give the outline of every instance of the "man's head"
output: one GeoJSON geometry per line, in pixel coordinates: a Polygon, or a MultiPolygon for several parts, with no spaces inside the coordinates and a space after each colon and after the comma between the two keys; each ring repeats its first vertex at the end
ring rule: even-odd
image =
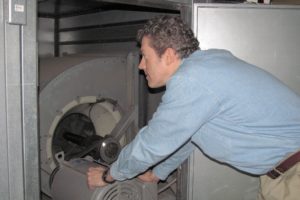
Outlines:
{"type": "Polygon", "coordinates": [[[188,57],[190,54],[199,49],[199,41],[195,38],[193,33],[189,26],[184,23],[179,16],[171,16],[165,15],[167,16],[159,16],[154,18],[150,20],[145,24],[143,28],[138,31],[137,39],[141,43],[144,36],[146,36],[151,39],[151,47],[155,50],[159,57],[164,53],[167,48],[171,48],[175,50],[177,54],[180,59],[188,57]]]}
{"type": "Polygon", "coordinates": [[[199,44],[197,40],[194,36],[192,31],[179,17],[167,16],[161,16],[148,21],[145,25],[143,29],[139,30],[137,38],[141,44],[141,48],[142,58],[138,67],[145,72],[146,77],[148,81],[148,87],[155,88],[164,86],[171,76],[175,73],[179,66],[182,58],[185,58],[198,49],[199,49],[199,44]]]}

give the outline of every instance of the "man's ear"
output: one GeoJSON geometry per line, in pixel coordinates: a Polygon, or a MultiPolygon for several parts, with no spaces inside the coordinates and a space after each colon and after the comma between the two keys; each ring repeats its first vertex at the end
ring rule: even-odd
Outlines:
{"type": "Polygon", "coordinates": [[[177,61],[178,60],[178,56],[176,52],[173,48],[167,48],[164,53],[163,56],[165,61],[167,65],[169,65],[177,61]]]}

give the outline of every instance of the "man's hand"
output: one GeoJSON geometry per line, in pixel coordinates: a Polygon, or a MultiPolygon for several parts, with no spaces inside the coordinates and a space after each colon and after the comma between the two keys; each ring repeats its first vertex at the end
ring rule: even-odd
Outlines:
{"type": "Polygon", "coordinates": [[[108,184],[102,180],[103,171],[104,173],[105,169],[106,168],[100,167],[92,167],[88,169],[87,174],[87,179],[88,185],[90,189],[95,189],[95,187],[102,187],[108,184]]]}
{"type": "Polygon", "coordinates": [[[155,176],[155,175],[152,171],[148,171],[143,174],[138,176],[139,179],[145,182],[149,182],[156,183],[159,181],[159,178],[155,176]]]}

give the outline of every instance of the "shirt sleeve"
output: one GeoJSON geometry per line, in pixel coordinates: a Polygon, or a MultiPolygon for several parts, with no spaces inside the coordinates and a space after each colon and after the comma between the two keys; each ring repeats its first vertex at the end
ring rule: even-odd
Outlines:
{"type": "Polygon", "coordinates": [[[165,180],[171,172],[172,172],[183,162],[187,159],[194,150],[195,149],[195,145],[190,141],[183,146],[178,149],[180,150],[178,150],[165,160],[160,163],[153,168],[153,173],[161,180],[165,180]]]}
{"type": "MultiPolygon", "coordinates": [[[[166,91],[158,108],[153,117],[149,122],[148,125],[141,129],[133,141],[123,148],[117,160],[112,164],[110,172],[113,178],[117,180],[122,180],[129,179],[145,171],[165,159],[186,143],[201,127],[206,122],[217,112],[217,100],[211,92],[203,87],[200,87],[196,80],[192,80],[186,77],[179,76],[175,76],[168,82],[166,91]]],[[[172,164],[174,164],[173,169],[179,160],[178,160],[172,164]]]]}

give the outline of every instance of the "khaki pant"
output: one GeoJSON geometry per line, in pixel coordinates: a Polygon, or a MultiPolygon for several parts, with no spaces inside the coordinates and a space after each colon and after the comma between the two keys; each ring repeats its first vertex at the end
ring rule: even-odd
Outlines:
{"type": "Polygon", "coordinates": [[[283,174],[276,178],[277,179],[272,179],[266,175],[261,176],[260,179],[260,190],[258,196],[258,200],[300,200],[300,162],[299,162],[283,174]]]}

